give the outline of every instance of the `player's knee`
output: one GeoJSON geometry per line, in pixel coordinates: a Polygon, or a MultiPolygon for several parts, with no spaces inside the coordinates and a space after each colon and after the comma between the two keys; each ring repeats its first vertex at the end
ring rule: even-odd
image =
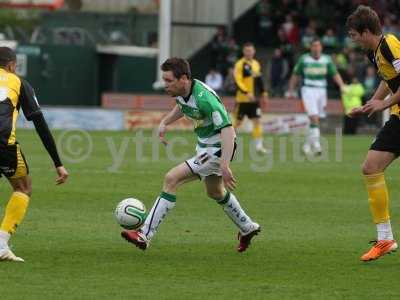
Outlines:
{"type": "Polygon", "coordinates": [[[18,192],[28,195],[30,198],[32,194],[32,189],[31,185],[21,185],[15,188],[14,189],[15,192],[18,192]]]}
{"type": "Polygon", "coordinates": [[[370,175],[382,172],[384,170],[382,170],[376,165],[370,162],[364,162],[362,165],[362,171],[363,175],[370,175]]]}

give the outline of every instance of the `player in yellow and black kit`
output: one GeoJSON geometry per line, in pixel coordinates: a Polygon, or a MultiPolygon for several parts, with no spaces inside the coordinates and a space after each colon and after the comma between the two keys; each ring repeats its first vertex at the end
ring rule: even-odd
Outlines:
{"type": "Polygon", "coordinates": [[[235,127],[239,127],[244,117],[246,116],[253,122],[253,130],[252,134],[255,144],[256,150],[261,153],[266,153],[267,151],[263,145],[263,135],[262,126],[260,120],[261,114],[260,101],[267,101],[267,93],[264,87],[262,78],[261,67],[258,61],[254,59],[255,53],[255,46],[251,43],[245,43],[243,47],[243,57],[236,62],[234,69],[234,76],[237,88],[236,99],[236,106],[234,116],[234,123],[235,127]]]}
{"type": "Polygon", "coordinates": [[[389,197],[384,175],[385,170],[400,154],[400,123],[399,114],[400,92],[400,41],[392,34],[383,35],[380,20],[375,11],[366,6],[361,5],[347,18],[347,24],[349,31],[349,35],[355,42],[368,51],[368,57],[377,69],[382,80],[371,99],[363,106],[353,109],[350,116],[362,113],[372,114],[390,107],[392,112],[390,118],[379,132],[375,140],[371,146],[362,167],[369,198],[370,209],[377,229],[377,241],[371,249],[361,257],[361,261],[370,261],[378,258],[397,249],[397,244],[393,236],[390,220],[389,209],[389,197]]]}
{"type": "Polygon", "coordinates": [[[63,166],[58,155],[55,143],[38,104],[34,91],[27,81],[18,77],[15,73],[16,67],[16,56],[13,50],[7,47],[0,47],[0,177],[3,175],[7,178],[13,189],[13,192],[6,207],[5,214],[0,227],[0,261],[8,260],[11,261],[23,261],[23,259],[14,255],[10,249],[8,243],[11,235],[15,233],[17,227],[24,218],[28,205],[32,191],[31,184],[31,180],[29,176],[28,166],[22,153],[21,148],[16,139],[16,123],[20,108],[21,108],[27,120],[33,121],[35,128],[54,163],[58,176],[55,183],[59,184],[64,183],[69,175],[63,166]]]}

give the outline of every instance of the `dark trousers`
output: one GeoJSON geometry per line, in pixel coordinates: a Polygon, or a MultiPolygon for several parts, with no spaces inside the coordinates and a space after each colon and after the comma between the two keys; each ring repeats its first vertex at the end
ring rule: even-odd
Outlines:
{"type": "Polygon", "coordinates": [[[343,119],[343,134],[348,135],[352,135],[356,134],[359,121],[359,116],[351,118],[346,115],[345,115],[343,119]]]}

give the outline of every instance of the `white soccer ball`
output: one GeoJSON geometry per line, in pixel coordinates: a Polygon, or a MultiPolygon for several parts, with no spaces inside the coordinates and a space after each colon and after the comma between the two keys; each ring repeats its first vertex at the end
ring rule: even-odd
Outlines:
{"type": "Polygon", "coordinates": [[[132,198],[128,198],[121,201],[117,206],[115,212],[115,217],[119,225],[126,229],[136,229],[140,228],[143,224],[145,220],[147,215],[145,206],[140,200],[132,198]]]}

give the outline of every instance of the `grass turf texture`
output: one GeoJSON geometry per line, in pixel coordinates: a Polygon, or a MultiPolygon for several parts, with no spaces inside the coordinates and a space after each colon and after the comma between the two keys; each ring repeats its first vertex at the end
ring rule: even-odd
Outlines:
{"type": "MultiPolygon", "coordinates": [[[[55,171],[35,132],[19,130],[18,137],[30,166],[33,179],[33,197],[26,219],[11,242],[15,253],[26,260],[26,264],[0,263],[0,283],[1,299],[206,299],[365,299],[365,297],[396,298],[400,296],[399,277],[400,257],[397,253],[369,263],[360,263],[359,256],[369,247],[367,242],[375,237],[375,227],[371,221],[360,166],[371,141],[371,136],[345,137],[343,141],[343,157],[341,162],[335,161],[335,137],[329,137],[329,160],[317,163],[293,161],[290,138],[287,143],[274,139],[274,162],[269,172],[254,172],[246,149],[243,161],[233,163],[232,168],[239,184],[235,193],[249,214],[262,225],[263,230],[246,253],[236,253],[236,229],[217,204],[206,197],[202,182],[189,183],[178,191],[176,207],[163,224],[148,250],[144,253],[122,240],[119,235],[120,229],[114,220],[113,211],[119,200],[132,196],[142,200],[149,209],[161,189],[164,172],[176,164],[166,159],[164,147],[160,147],[160,160],[151,162],[151,144],[145,144],[143,153],[147,160],[139,161],[136,156],[138,150],[130,137],[136,136],[135,132],[90,132],[93,143],[92,153],[85,161],[74,163],[64,162],[71,174],[68,184],[58,187],[54,185],[55,171]],[[123,143],[127,145],[122,164],[118,169],[113,162],[110,147],[121,151],[123,143]],[[287,144],[287,159],[280,159],[282,144],[287,144]]],[[[390,189],[393,225],[395,230],[399,228],[399,190],[397,183],[399,169],[395,162],[387,173],[386,179],[390,189]]],[[[174,154],[193,153],[194,138],[191,133],[169,133],[167,138],[184,137],[188,144],[175,144],[174,154]]],[[[4,179],[0,186],[3,208],[11,191],[4,179]]],[[[79,138],[71,142],[79,158],[84,154],[79,138]]],[[[249,137],[244,136],[244,148],[248,149],[249,137]]],[[[55,137],[60,137],[62,132],[55,132],[55,137]]],[[[63,145],[64,152],[68,151],[68,145],[63,145]]]]}

